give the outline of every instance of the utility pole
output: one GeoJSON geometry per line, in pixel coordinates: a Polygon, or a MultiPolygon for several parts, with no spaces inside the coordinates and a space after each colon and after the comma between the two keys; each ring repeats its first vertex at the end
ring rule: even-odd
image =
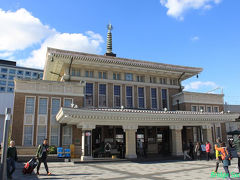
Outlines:
{"type": "Polygon", "coordinates": [[[11,115],[11,108],[6,108],[5,115],[5,122],[3,136],[3,146],[1,158],[1,164],[0,179],[5,180],[3,179],[7,179],[7,161],[6,163],[7,156],[8,140],[9,129],[10,125],[11,115]]]}

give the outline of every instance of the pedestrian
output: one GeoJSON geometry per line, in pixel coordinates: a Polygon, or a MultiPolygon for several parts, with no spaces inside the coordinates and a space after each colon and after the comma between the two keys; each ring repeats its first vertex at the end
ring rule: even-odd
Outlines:
{"type": "Polygon", "coordinates": [[[207,160],[208,162],[210,158],[212,161],[211,153],[210,155],[211,149],[211,145],[208,140],[206,143],[206,150],[207,160]]]}
{"type": "Polygon", "coordinates": [[[10,145],[7,150],[7,177],[10,179],[12,179],[12,174],[14,173],[15,169],[15,161],[19,160],[18,159],[17,154],[17,150],[15,146],[15,142],[14,141],[10,141],[10,145]]]}
{"type": "MultiPolygon", "coordinates": [[[[216,161],[216,167],[214,172],[217,173],[219,165],[222,161],[221,156],[221,152],[215,149],[216,161]]],[[[216,146],[219,148],[220,148],[220,144],[222,143],[220,139],[221,138],[217,138],[216,142],[216,146]]]]}
{"type": "Polygon", "coordinates": [[[217,150],[221,152],[221,158],[223,162],[223,167],[227,176],[227,179],[229,180],[230,178],[229,165],[230,167],[231,161],[230,163],[231,157],[231,155],[227,148],[225,143],[223,142],[222,141],[221,146],[219,149],[216,144],[215,146],[215,150],[217,150]]]}
{"type": "Polygon", "coordinates": [[[189,148],[187,144],[188,143],[184,143],[183,148],[184,160],[188,159],[187,158],[191,160],[192,159],[188,154],[189,148]]]}
{"type": "Polygon", "coordinates": [[[138,139],[138,145],[139,155],[140,159],[143,158],[144,153],[143,144],[142,140],[140,139],[138,139]]]}
{"type": "Polygon", "coordinates": [[[47,160],[47,156],[49,149],[48,143],[48,139],[44,139],[43,143],[42,144],[38,146],[37,153],[36,155],[39,162],[37,168],[37,175],[39,175],[39,170],[42,162],[44,163],[45,169],[47,173],[47,175],[51,175],[51,174],[48,169],[47,160]]]}
{"type": "Polygon", "coordinates": [[[196,146],[195,147],[195,151],[197,158],[197,160],[201,160],[201,146],[200,142],[197,142],[196,146]]]}
{"type": "Polygon", "coordinates": [[[194,159],[194,146],[192,142],[190,141],[189,145],[190,151],[189,149],[189,154],[193,161],[194,159]]]}
{"type": "Polygon", "coordinates": [[[234,135],[233,137],[233,141],[234,147],[237,152],[238,160],[238,170],[240,174],[240,135],[234,135]]]}

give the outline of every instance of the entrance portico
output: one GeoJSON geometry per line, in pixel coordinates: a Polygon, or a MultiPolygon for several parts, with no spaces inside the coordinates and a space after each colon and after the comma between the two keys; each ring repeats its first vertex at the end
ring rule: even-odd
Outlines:
{"type": "Polygon", "coordinates": [[[210,113],[205,113],[169,111],[155,111],[143,110],[121,109],[83,109],[65,108],[61,108],[56,117],[56,118],[59,123],[64,123],[68,124],[77,125],[77,127],[82,129],[82,155],[81,159],[84,160],[92,158],[92,130],[97,126],[121,126],[125,133],[125,145],[126,149],[125,158],[136,158],[136,133],[139,127],[167,126],[170,130],[170,147],[172,156],[177,156],[182,155],[182,131],[183,127],[187,126],[196,127],[201,127],[203,132],[203,141],[207,140],[211,142],[213,141],[212,134],[212,128],[214,123],[222,123],[228,121],[235,121],[236,118],[238,118],[236,114],[210,113]]]}

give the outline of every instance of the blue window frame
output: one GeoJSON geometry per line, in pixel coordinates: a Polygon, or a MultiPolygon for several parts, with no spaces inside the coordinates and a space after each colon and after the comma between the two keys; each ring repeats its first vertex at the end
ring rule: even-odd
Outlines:
{"type": "Polygon", "coordinates": [[[23,71],[22,70],[18,70],[17,73],[17,75],[23,75],[23,71]]]}
{"type": "Polygon", "coordinates": [[[151,88],[151,99],[152,109],[157,109],[157,89],[155,88],[151,88]]]}
{"type": "Polygon", "coordinates": [[[8,69],[6,68],[1,68],[1,73],[7,73],[8,71],[8,69]]]}
{"type": "Polygon", "coordinates": [[[86,83],[85,98],[86,103],[85,101],[86,105],[87,106],[93,106],[93,83],[86,83]]]}
{"type": "Polygon", "coordinates": [[[0,80],[0,85],[6,85],[6,81],[0,80]]]}
{"type": "Polygon", "coordinates": [[[15,75],[14,77],[14,75],[9,75],[8,78],[10,80],[14,80],[15,75]]]}
{"type": "Polygon", "coordinates": [[[25,72],[25,76],[31,76],[31,72],[27,71],[25,72]]]}
{"type": "Polygon", "coordinates": [[[168,108],[168,104],[167,91],[166,89],[162,89],[162,103],[163,109],[166,108],[168,108]]]}
{"type": "Polygon", "coordinates": [[[9,74],[15,74],[16,72],[16,70],[14,69],[9,69],[9,74]]]}
{"type": "Polygon", "coordinates": [[[14,88],[10,87],[8,87],[7,90],[7,92],[13,92],[14,90],[14,88]]]}
{"type": "Polygon", "coordinates": [[[142,109],[145,107],[144,98],[144,88],[143,87],[139,87],[138,90],[138,107],[142,109]]]}
{"type": "Polygon", "coordinates": [[[4,74],[0,74],[0,79],[7,79],[7,76],[4,74]]]}
{"type": "Polygon", "coordinates": [[[132,87],[130,86],[126,86],[126,107],[129,108],[133,108],[133,96],[132,87]]]}
{"type": "Polygon", "coordinates": [[[121,101],[120,98],[121,100],[121,96],[120,93],[121,95],[120,89],[121,89],[120,85],[114,85],[114,107],[120,107],[121,105],[121,101]]]}
{"type": "Polygon", "coordinates": [[[0,92],[5,92],[6,88],[4,87],[0,87],[0,92]]]}
{"type": "Polygon", "coordinates": [[[8,81],[8,86],[9,86],[13,87],[14,86],[14,82],[12,81],[8,81]]]}

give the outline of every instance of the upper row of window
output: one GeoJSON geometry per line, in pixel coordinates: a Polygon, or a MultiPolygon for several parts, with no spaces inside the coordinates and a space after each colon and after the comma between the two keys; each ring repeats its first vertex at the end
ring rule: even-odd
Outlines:
{"type": "Polygon", "coordinates": [[[27,71],[12,69],[5,68],[1,68],[1,72],[0,70],[1,73],[7,73],[12,74],[16,75],[14,74],[20,75],[24,75],[25,73],[25,76],[29,76],[38,77],[38,75],[41,79],[43,75],[43,73],[42,73],[27,71]]]}
{"type": "MultiPolygon", "coordinates": [[[[169,79],[169,83],[167,82],[167,78],[159,78],[152,76],[150,76],[149,82],[152,83],[168,84],[173,85],[178,85],[177,79],[169,79]]],[[[117,72],[113,72],[112,77],[113,80],[121,80],[132,81],[134,80],[133,75],[134,77],[133,73],[125,73],[124,75],[124,79],[122,79],[121,73],[117,72]]],[[[98,78],[101,79],[106,79],[108,78],[107,73],[106,71],[99,71],[98,74],[98,78]]],[[[71,73],[72,76],[81,76],[80,69],[76,68],[72,68],[71,73]]],[[[146,82],[146,77],[143,75],[136,75],[136,81],[139,82],[146,82]]],[[[94,76],[94,71],[90,70],[86,70],[85,73],[85,77],[89,77],[93,78],[94,76]]]]}

